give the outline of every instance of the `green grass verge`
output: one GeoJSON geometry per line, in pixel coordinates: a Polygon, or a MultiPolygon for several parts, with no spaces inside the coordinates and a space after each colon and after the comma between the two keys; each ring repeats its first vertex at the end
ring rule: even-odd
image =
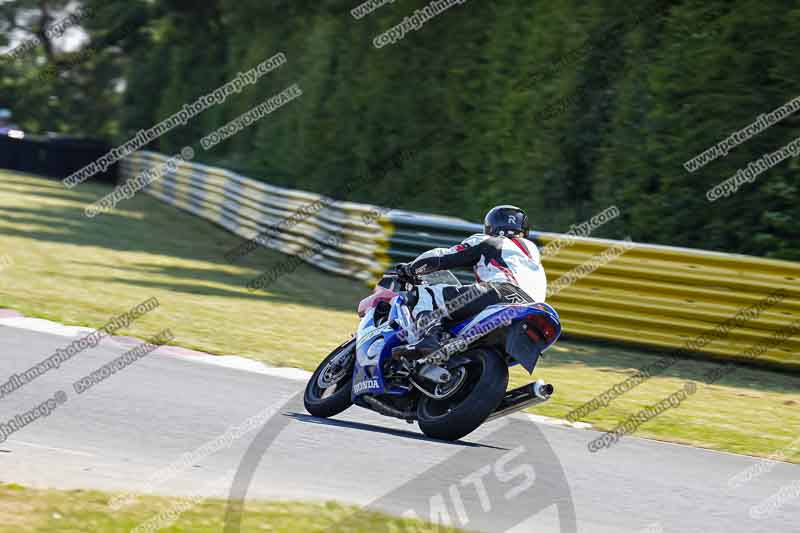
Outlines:
{"type": "MultiPolygon", "coordinates": [[[[226,264],[223,254],[241,241],[221,228],[141,194],[123,203],[115,212],[89,220],[82,215],[86,204],[109,192],[109,187],[86,183],[69,192],[57,181],[10,173],[0,173],[0,260],[6,254],[12,261],[0,261],[0,307],[10,307],[25,314],[66,323],[95,327],[146,298],[157,296],[162,306],[134,323],[124,334],[145,338],[168,326],[175,333],[175,344],[218,354],[239,354],[275,365],[294,366],[312,370],[327,351],[345,339],[357,327],[356,304],[368,291],[362,283],[330,275],[305,264],[261,292],[250,293],[244,285],[267,267],[286,260],[283,255],[260,249],[235,265],[226,264]]],[[[600,429],[611,429],[631,415],[677,391],[687,381],[697,381],[699,390],[690,399],[641,426],[635,435],[764,457],[789,445],[800,425],[800,377],[743,367],[714,385],[704,386],[701,378],[718,363],[686,360],[651,379],[584,419],[600,429]]],[[[612,346],[564,340],[550,350],[535,374],[555,384],[557,392],[549,403],[532,410],[538,414],[560,417],[644,367],[656,355],[612,346]]],[[[514,386],[530,380],[519,368],[511,372],[514,386]]],[[[789,455],[789,460],[800,463],[800,452],[789,455]]]]}
{"type": "Polygon", "coordinates": [[[279,365],[309,368],[319,358],[322,347],[339,345],[357,326],[354,310],[365,284],[328,274],[304,264],[293,273],[280,278],[264,292],[249,292],[246,283],[267,268],[287,259],[281,254],[260,249],[233,266],[222,256],[241,240],[215,225],[164,204],[143,193],[121,204],[116,211],[89,219],[82,214],[86,204],[111,191],[108,187],[87,182],[68,192],[58,181],[4,173],[0,175],[0,256],[10,255],[12,264],[0,272],[0,306],[13,308],[28,316],[47,318],[77,325],[96,326],[153,295],[159,299],[161,307],[136,321],[125,333],[143,338],[169,326],[176,337],[176,344],[217,354],[238,354],[279,365]]]}
{"type": "MultiPolygon", "coordinates": [[[[0,488],[0,533],[56,532],[63,533],[126,533],[152,520],[158,520],[162,512],[167,524],[174,518],[174,522],[159,531],[163,533],[218,533],[223,531],[226,512],[226,501],[218,499],[195,501],[187,499],[156,497],[142,497],[134,504],[112,512],[108,506],[111,495],[94,491],[74,490],[70,491],[36,490],[13,484],[2,484],[0,488]],[[183,511],[175,517],[168,516],[171,511],[183,511]]],[[[442,533],[461,531],[450,528],[436,528],[420,522],[392,517],[384,514],[363,511],[357,508],[332,503],[265,502],[247,501],[242,513],[241,532],[301,533],[312,532],[370,533],[382,531],[412,532],[436,531],[442,533]]]]}

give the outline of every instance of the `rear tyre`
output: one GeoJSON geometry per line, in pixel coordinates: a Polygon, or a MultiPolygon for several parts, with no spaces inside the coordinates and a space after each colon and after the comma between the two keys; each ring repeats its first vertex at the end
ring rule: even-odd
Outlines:
{"type": "Polygon", "coordinates": [[[352,405],[351,396],[353,373],[354,368],[356,337],[338,347],[322,361],[307,384],[304,395],[304,404],[306,409],[311,415],[326,418],[333,416],[342,412],[352,405]]]}
{"type": "Polygon", "coordinates": [[[508,367],[498,354],[489,350],[478,349],[461,354],[472,360],[466,365],[467,379],[453,395],[443,400],[436,400],[424,395],[419,402],[417,412],[419,427],[429,437],[452,441],[457,440],[477,429],[498,406],[504,397],[508,382],[508,367]]]}

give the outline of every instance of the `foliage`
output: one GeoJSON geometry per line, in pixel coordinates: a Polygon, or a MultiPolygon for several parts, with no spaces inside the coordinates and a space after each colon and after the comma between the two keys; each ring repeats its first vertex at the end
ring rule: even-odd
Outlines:
{"type": "MultiPolygon", "coordinates": [[[[150,146],[170,154],[191,143],[203,161],[230,167],[267,181],[333,194],[355,179],[363,183],[352,199],[476,219],[494,203],[515,203],[529,210],[535,226],[545,231],[564,231],[615,203],[624,215],[601,229],[601,236],[800,260],[800,182],[796,157],[771,169],[733,195],[709,204],[704,192],[767,152],[777,150],[799,135],[800,113],[793,115],[696,172],[688,174],[682,163],[797,95],[800,60],[795,52],[800,6],[777,0],[731,2],[691,0],[593,5],[575,0],[494,3],[470,1],[449,9],[393,45],[376,50],[372,39],[427,3],[418,0],[388,5],[358,21],[348,13],[358,3],[336,0],[260,2],[256,0],[104,0],[85,29],[98,52],[45,83],[36,80],[36,64],[0,64],[0,87],[28,128],[115,136],[121,142],[281,50],[289,63],[150,146]],[[208,152],[200,151],[198,139],[295,82],[303,89],[303,96],[208,152]],[[374,168],[404,148],[417,155],[379,180],[363,179],[374,168]],[[114,28],[133,29],[120,38],[114,28]]],[[[41,2],[9,2],[3,9],[30,10],[41,2]]],[[[50,61],[42,50],[37,61],[50,61]]]]}

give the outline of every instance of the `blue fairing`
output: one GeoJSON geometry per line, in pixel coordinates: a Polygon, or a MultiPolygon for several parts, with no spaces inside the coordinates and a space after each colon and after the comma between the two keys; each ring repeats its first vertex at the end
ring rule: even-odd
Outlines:
{"type": "Polygon", "coordinates": [[[393,348],[404,343],[400,337],[400,333],[387,325],[397,320],[397,302],[403,302],[402,297],[398,296],[392,302],[392,308],[390,312],[390,319],[380,326],[375,327],[374,318],[374,309],[370,310],[364,317],[359,326],[352,394],[353,399],[363,394],[386,394],[403,395],[409,392],[410,387],[395,387],[387,389],[384,380],[382,370],[384,362],[391,357],[391,352],[393,348]],[[383,347],[377,346],[370,353],[370,349],[377,343],[382,343],[383,347]]]}
{"type": "MultiPolygon", "coordinates": [[[[399,304],[403,303],[402,295],[392,299],[389,319],[380,326],[374,324],[374,308],[366,313],[359,326],[352,394],[353,400],[363,394],[373,394],[406,395],[411,389],[407,386],[394,385],[387,388],[381,370],[395,347],[406,343],[400,331],[392,329],[388,324],[397,323],[400,315],[399,304]]],[[[561,324],[557,312],[549,305],[542,303],[534,304],[505,304],[490,306],[474,317],[448,328],[451,333],[467,339],[477,339],[500,327],[505,327],[519,323],[531,315],[540,315],[556,333],[553,337],[544,342],[524,346],[524,352],[520,352],[520,343],[513,343],[515,353],[508,353],[512,358],[509,362],[509,367],[521,363],[531,372],[540,354],[554,343],[561,334],[561,324]]],[[[511,328],[508,333],[510,337],[515,329],[511,328]]]]}
{"type": "Polygon", "coordinates": [[[469,339],[473,338],[477,339],[500,327],[509,327],[504,351],[510,357],[509,366],[520,364],[525,367],[528,372],[532,372],[541,353],[557,341],[561,334],[562,328],[558,314],[550,305],[542,303],[533,304],[502,304],[490,306],[485,309],[475,317],[454,327],[453,331],[463,338],[469,339]],[[552,335],[548,338],[543,338],[536,342],[526,340],[525,333],[519,328],[532,318],[536,318],[546,323],[552,331],[552,335]]]}
{"type": "Polygon", "coordinates": [[[542,303],[534,304],[501,304],[490,306],[485,309],[475,317],[459,323],[450,329],[451,333],[458,334],[464,337],[476,334],[482,329],[487,329],[499,323],[512,323],[533,314],[538,314],[546,317],[557,331],[557,335],[543,347],[543,350],[552,345],[560,336],[562,327],[558,313],[550,305],[542,303]]]}

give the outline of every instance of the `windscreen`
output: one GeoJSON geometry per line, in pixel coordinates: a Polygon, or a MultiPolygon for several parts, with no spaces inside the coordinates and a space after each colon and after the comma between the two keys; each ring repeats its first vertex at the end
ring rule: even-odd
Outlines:
{"type": "Polygon", "coordinates": [[[446,284],[450,285],[461,286],[461,284],[457,278],[448,270],[445,270],[420,276],[420,279],[427,284],[446,284]]]}

